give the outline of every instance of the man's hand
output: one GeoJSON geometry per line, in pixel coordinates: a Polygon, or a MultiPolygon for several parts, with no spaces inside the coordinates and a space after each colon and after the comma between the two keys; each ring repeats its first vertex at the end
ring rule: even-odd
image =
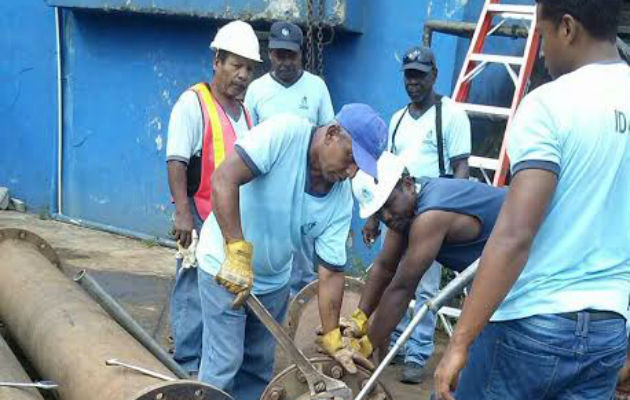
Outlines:
{"type": "Polygon", "coordinates": [[[223,286],[229,291],[235,294],[243,292],[249,292],[253,285],[253,269],[252,265],[253,257],[253,245],[247,241],[241,240],[225,244],[225,259],[218,274],[216,276],[216,282],[223,286]]]}
{"type": "Polygon", "coordinates": [[[368,317],[361,309],[357,308],[352,314],[350,319],[344,317],[340,318],[339,323],[343,336],[354,338],[361,338],[367,335],[368,331],[368,317]]]}
{"type": "Polygon", "coordinates": [[[371,247],[379,236],[380,236],[381,232],[379,228],[380,224],[378,218],[375,216],[371,216],[366,222],[362,230],[363,241],[366,246],[371,247]]]}
{"type": "Polygon", "coordinates": [[[465,366],[468,356],[468,348],[464,346],[459,346],[451,342],[447,348],[438,366],[435,371],[434,377],[435,393],[438,400],[455,400],[455,399],[451,392],[456,389],[460,372],[465,366]]]}
{"type": "Polygon", "coordinates": [[[361,340],[343,337],[339,328],[337,328],[317,339],[317,344],[321,346],[322,350],[339,362],[348,373],[353,374],[357,372],[357,364],[369,370],[373,370],[375,365],[366,358],[372,351],[371,345],[367,339],[367,336],[361,340]]]}
{"type": "Polygon", "coordinates": [[[192,238],[192,231],[194,227],[193,217],[190,211],[185,212],[181,211],[176,211],[175,216],[174,226],[172,232],[177,243],[179,243],[183,248],[187,248],[191,244],[192,238]]]}

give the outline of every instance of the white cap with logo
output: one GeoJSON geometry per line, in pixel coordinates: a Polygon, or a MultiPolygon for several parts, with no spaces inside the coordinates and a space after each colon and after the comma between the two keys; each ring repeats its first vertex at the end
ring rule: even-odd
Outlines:
{"type": "Polygon", "coordinates": [[[360,217],[365,219],[376,213],[385,203],[389,197],[397,183],[400,179],[405,168],[404,164],[399,157],[385,150],[377,160],[378,182],[371,176],[360,170],[352,180],[352,188],[354,196],[359,204],[360,209],[359,212],[360,217]]]}

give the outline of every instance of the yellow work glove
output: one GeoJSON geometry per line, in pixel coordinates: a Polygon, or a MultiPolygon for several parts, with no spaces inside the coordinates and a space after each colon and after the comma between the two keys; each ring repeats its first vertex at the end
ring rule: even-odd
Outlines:
{"type": "Polygon", "coordinates": [[[215,278],[218,284],[222,285],[229,291],[235,294],[238,294],[245,291],[249,292],[253,285],[253,269],[252,265],[253,255],[253,245],[247,241],[241,240],[225,244],[225,259],[218,273],[215,278]]]}
{"type": "Polygon", "coordinates": [[[344,318],[340,318],[339,322],[343,335],[343,336],[357,338],[361,338],[367,334],[368,328],[368,317],[361,309],[357,308],[352,314],[350,319],[344,318]]]}
{"type": "MultiPolygon", "coordinates": [[[[340,328],[337,328],[316,339],[318,343],[321,346],[323,351],[339,362],[348,373],[355,374],[357,370],[356,364],[373,371],[374,366],[362,353],[362,346],[366,346],[365,342],[363,345],[356,339],[347,338],[342,336],[340,328]]],[[[367,346],[363,350],[368,351],[367,346]]]]}

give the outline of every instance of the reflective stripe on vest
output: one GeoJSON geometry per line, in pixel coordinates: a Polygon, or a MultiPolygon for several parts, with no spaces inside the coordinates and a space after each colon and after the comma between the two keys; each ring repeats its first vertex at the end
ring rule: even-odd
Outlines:
{"type": "MultiPolygon", "coordinates": [[[[198,83],[191,88],[197,95],[203,113],[203,139],[201,157],[201,176],[199,186],[194,196],[195,205],[201,218],[205,220],[212,210],[211,197],[212,190],[211,181],[212,174],[232,151],[236,140],[236,135],[231,122],[221,106],[213,97],[210,90],[210,86],[206,83],[198,83]]],[[[246,108],[242,106],[248,129],[252,127],[250,116],[246,108]]]]}

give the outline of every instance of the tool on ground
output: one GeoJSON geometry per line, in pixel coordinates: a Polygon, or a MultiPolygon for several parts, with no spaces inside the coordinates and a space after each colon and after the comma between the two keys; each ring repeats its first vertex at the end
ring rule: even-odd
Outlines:
{"type": "Polygon", "coordinates": [[[51,390],[56,388],[59,386],[55,382],[48,380],[40,380],[42,381],[30,382],[0,382],[0,387],[13,387],[17,388],[21,387],[26,388],[37,388],[45,390],[51,390]]]}
{"type": "Polygon", "coordinates": [[[175,378],[138,366],[123,362],[116,359],[109,359],[105,361],[105,365],[110,366],[117,366],[122,367],[156,378],[171,382],[176,380],[175,378]]]}
{"type": "Polygon", "coordinates": [[[416,327],[428,312],[437,313],[444,304],[457,294],[461,293],[464,288],[471,283],[477,270],[479,261],[477,260],[456,277],[433,298],[425,303],[415,315],[394,345],[381,362],[359,394],[354,400],[361,400],[365,399],[381,374],[395,356],[399,350],[406,342],[416,327]]]}
{"type": "MultiPolygon", "coordinates": [[[[538,51],[540,36],[536,29],[536,5],[526,5],[501,4],[500,0],[486,0],[474,33],[454,90],[452,98],[457,102],[471,115],[507,120],[506,131],[507,132],[519,104],[526,91],[529,79],[538,51]],[[471,81],[476,77],[490,64],[500,64],[504,66],[514,85],[515,89],[510,107],[501,107],[478,104],[467,103],[470,91],[471,81]],[[483,53],[485,40],[499,30],[508,20],[519,22],[528,31],[523,56],[511,56],[483,53]],[[500,21],[493,26],[493,19],[500,21]]],[[[506,137],[504,133],[498,159],[471,156],[469,160],[470,167],[480,168],[487,182],[491,181],[485,171],[490,169],[495,171],[493,183],[496,187],[505,185],[509,169],[509,162],[506,150],[506,137]]]]}
{"type": "Polygon", "coordinates": [[[304,355],[294,344],[289,336],[278,323],[254,294],[250,294],[245,301],[247,305],[272,334],[278,343],[286,352],[295,364],[306,380],[310,391],[311,399],[335,399],[352,400],[352,391],[345,383],[339,380],[331,378],[318,371],[304,355]]]}
{"type": "Polygon", "coordinates": [[[84,269],[74,276],[74,281],[80,284],[100,306],[130,334],[137,340],[171,371],[179,378],[184,379],[189,379],[190,377],[186,370],[181,367],[127,312],[112,296],[110,296],[84,269]]]}

